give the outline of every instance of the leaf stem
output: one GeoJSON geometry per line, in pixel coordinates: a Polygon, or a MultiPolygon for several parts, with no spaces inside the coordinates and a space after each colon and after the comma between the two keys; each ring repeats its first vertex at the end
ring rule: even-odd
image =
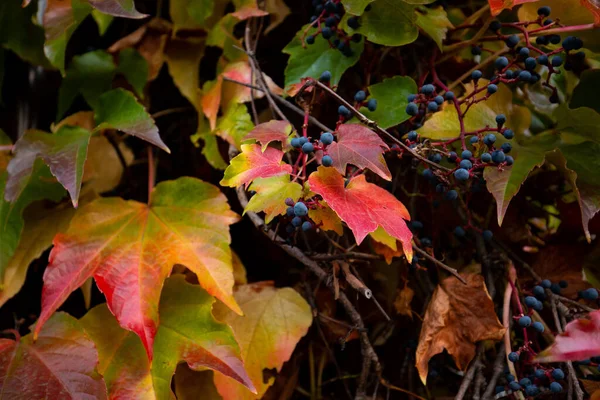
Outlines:
{"type": "Polygon", "coordinates": [[[155,164],[153,151],[153,147],[151,145],[147,145],[148,168],[148,203],[150,203],[152,192],[154,188],[155,182],[155,164]]]}

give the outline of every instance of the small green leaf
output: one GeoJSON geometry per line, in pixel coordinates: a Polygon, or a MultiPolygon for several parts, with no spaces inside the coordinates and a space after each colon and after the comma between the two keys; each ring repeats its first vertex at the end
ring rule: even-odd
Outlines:
{"type": "Polygon", "coordinates": [[[383,80],[382,82],[369,86],[370,98],[376,99],[378,103],[377,108],[374,112],[369,111],[366,107],[361,108],[361,112],[371,119],[377,122],[379,126],[385,129],[399,124],[411,118],[405,111],[406,107],[408,103],[407,96],[417,92],[417,86],[411,77],[395,76],[395,77],[383,80]]]}
{"type": "Polygon", "coordinates": [[[100,36],[103,36],[112,22],[114,18],[113,16],[106,14],[103,13],[97,10],[92,10],[92,16],[96,23],[98,27],[98,29],[100,36]]]}
{"type": "MultiPolygon", "coordinates": [[[[290,85],[301,82],[301,78],[311,77],[317,79],[325,71],[330,71],[332,75],[331,82],[332,85],[337,85],[345,71],[356,63],[362,53],[364,45],[364,39],[359,43],[350,42],[350,46],[353,52],[352,56],[347,57],[338,50],[331,47],[327,40],[323,39],[321,35],[317,36],[314,44],[303,47],[301,40],[307,25],[304,25],[293,39],[283,50],[283,52],[290,55],[287,66],[285,70],[285,84],[286,88],[290,85]]],[[[309,34],[314,34],[315,30],[311,28],[309,34]]]]}
{"type": "Polygon", "coordinates": [[[453,28],[452,24],[449,20],[446,12],[442,6],[435,8],[417,8],[416,14],[417,18],[416,24],[428,35],[436,42],[440,50],[442,50],[443,42],[446,38],[446,34],[449,28],[453,28]]]}
{"type": "Polygon", "coordinates": [[[159,136],[159,133],[154,121],[141,104],[139,104],[131,92],[121,89],[115,89],[103,94],[99,99],[98,106],[95,110],[95,119],[98,125],[97,130],[109,128],[116,129],[149,142],[169,153],[171,152],[159,136]]]}
{"type": "Polygon", "coordinates": [[[197,29],[203,27],[207,18],[212,15],[214,6],[214,0],[172,0],[170,3],[170,15],[174,24],[174,29],[175,31],[183,29],[197,29]]]}
{"type": "Polygon", "coordinates": [[[154,352],[154,358],[151,371],[154,383],[157,399],[170,399],[172,377],[175,372],[178,363],[185,361],[191,369],[198,370],[204,367],[210,368],[243,384],[251,391],[256,393],[256,389],[245,371],[238,344],[230,327],[223,323],[217,321],[212,314],[212,309],[215,299],[203,290],[200,286],[187,283],[183,275],[176,275],[167,280],[163,289],[160,302],[160,325],[155,339],[154,352]]]}
{"type": "Polygon", "coordinates": [[[239,149],[241,148],[241,144],[248,142],[244,139],[254,127],[246,106],[243,104],[232,103],[228,108],[223,116],[218,121],[214,133],[239,149]]]}
{"type": "MultiPolygon", "coordinates": [[[[569,106],[571,108],[588,107],[593,109],[600,114],[600,98],[598,95],[598,87],[597,83],[600,82],[600,69],[585,70],[581,75],[579,84],[574,88],[569,106]]],[[[597,128],[599,125],[595,124],[597,128]]]]}
{"type": "Polygon", "coordinates": [[[366,36],[370,42],[388,46],[402,46],[413,42],[418,38],[417,16],[415,12],[415,6],[411,5],[399,0],[376,0],[371,6],[370,10],[363,13],[359,20],[361,25],[355,30],[347,26],[348,13],[345,15],[341,22],[343,29],[351,34],[356,33],[360,33],[366,36]]]}
{"type": "Polygon", "coordinates": [[[62,126],[56,133],[52,134],[40,131],[27,131],[16,143],[14,149],[15,156],[9,163],[7,168],[8,176],[4,196],[7,201],[15,201],[20,197],[31,179],[36,159],[41,158],[53,174],[69,193],[74,206],[77,207],[83,172],[84,165],[87,155],[87,151],[91,133],[82,127],[62,126]]]}
{"type": "Polygon", "coordinates": [[[73,57],[72,63],[68,69],[59,90],[57,120],[60,120],[66,113],[78,94],[81,93],[88,104],[93,108],[98,107],[98,98],[105,92],[110,90],[114,73],[116,69],[111,55],[103,50],[97,50],[73,57]]]}
{"type": "Polygon", "coordinates": [[[134,48],[126,48],[119,52],[119,64],[116,72],[121,73],[133,87],[139,97],[143,99],[144,89],[148,79],[148,63],[144,57],[134,48]]]}
{"type": "Polygon", "coordinates": [[[342,0],[342,4],[343,4],[346,11],[351,14],[356,15],[361,15],[364,11],[367,6],[375,0],[342,0]]]}
{"type": "Polygon", "coordinates": [[[21,7],[21,1],[15,0],[4,0],[0,2],[0,45],[14,52],[23,59],[33,64],[50,67],[50,64],[43,51],[44,35],[44,30],[39,26],[33,23],[33,20],[36,10],[35,4],[31,4],[27,7],[21,7]]]}

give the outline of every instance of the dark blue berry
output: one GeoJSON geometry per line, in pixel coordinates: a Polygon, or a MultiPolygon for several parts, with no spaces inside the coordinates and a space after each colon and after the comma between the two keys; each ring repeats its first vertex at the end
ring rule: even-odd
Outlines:
{"type": "Polygon", "coordinates": [[[469,178],[469,174],[468,170],[463,168],[458,168],[454,173],[455,178],[459,181],[467,181],[469,178]]]}
{"type": "Polygon", "coordinates": [[[514,132],[512,130],[508,129],[506,129],[505,131],[504,129],[503,135],[505,138],[509,140],[513,138],[514,136],[514,132]]]}
{"type": "Polygon", "coordinates": [[[481,154],[481,160],[482,162],[487,163],[491,162],[492,158],[490,153],[484,152],[486,153],[481,154]]]}
{"type": "Polygon", "coordinates": [[[514,160],[512,156],[506,156],[505,161],[506,165],[509,166],[513,165],[514,164],[514,160]]]}
{"type": "Polygon", "coordinates": [[[543,6],[539,8],[538,7],[537,14],[543,17],[547,17],[549,16],[551,12],[551,8],[548,6],[543,6]]]}
{"type": "Polygon", "coordinates": [[[438,153],[436,153],[431,155],[430,160],[436,163],[442,162],[441,161],[442,159],[442,155],[438,153]]]}
{"type": "Polygon", "coordinates": [[[550,43],[555,44],[557,44],[561,42],[561,38],[560,35],[556,35],[550,35],[549,38],[550,43]]]}
{"type": "Polygon", "coordinates": [[[565,375],[561,368],[556,368],[552,371],[551,375],[553,379],[558,380],[563,380],[565,377],[565,375]]]}
{"type": "Polygon", "coordinates": [[[479,139],[477,136],[472,136],[470,139],[470,143],[473,144],[478,143],[479,139]]]}
{"type": "Polygon", "coordinates": [[[527,296],[524,301],[527,307],[533,308],[533,307],[537,302],[538,301],[535,297],[531,296],[527,296]]]}
{"type": "Polygon", "coordinates": [[[306,43],[310,45],[314,44],[315,40],[314,36],[310,35],[306,37],[306,43]]]}
{"type": "Polygon", "coordinates": [[[563,280],[559,281],[559,286],[562,288],[567,288],[568,286],[568,282],[566,280],[563,280]]]}
{"type": "Polygon", "coordinates": [[[414,116],[418,114],[418,112],[419,108],[417,104],[413,103],[409,103],[406,108],[406,110],[405,110],[408,115],[414,116]]]}
{"type": "Polygon", "coordinates": [[[302,145],[302,152],[306,154],[308,154],[314,151],[314,147],[312,143],[308,142],[302,145]]]}
{"type": "Polygon", "coordinates": [[[532,57],[528,57],[524,62],[526,69],[530,70],[534,70],[536,68],[537,64],[536,59],[532,57]]]}
{"type": "Polygon", "coordinates": [[[363,91],[361,90],[355,93],[354,99],[356,102],[360,102],[364,101],[366,97],[366,93],[363,91]]]}
{"type": "Polygon", "coordinates": [[[416,141],[418,136],[418,135],[416,131],[410,131],[407,136],[407,139],[412,142],[416,141]]]}
{"type": "Polygon", "coordinates": [[[490,133],[485,136],[483,141],[485,145],[490,146],[491,146],[495,143],[496,139],[496,137],[494,134],[490,133]]]}
{"type": "Polygon", "coordinates": [[[537,57],[537,63],[541,65],[548,65],[548,56],[544,55],[541,55],[537,57]]]}
{"type": "Polygon", "coordinates": [[[325,21],[325,25],[328,27],[333,27],[337,22],[336,18],[332,16],[328,17],[327,17],[325,21]]]}
{"type": "Polygon", "coordinates": [[[508,356],[508,360],[514,363],[518,361],[519,359],[519,354],[516,352],[510,352],[508,356]]]}
{"type": "Polygon", "coordinates": [[[528,396],[535,396],[539,394],[539,388],[535,385],[530,385],[525,388],[525,394],[528,396]]]}
{"type": "Polygon", "coordinates": [[[591,288],[584,290],[581,297],[587,300],[597,300],[598,298],[598,291],[594,288],[591,288]]]}
{"type": "MultiPolygon", "coordinates": [[[[539,312],[543,310],[543,304],[542,302],[538,300],[536,304],[533,307],[534,310],[539,312]]],[[[544,295],[545,297],[545,294],[544,295]]]]}
{"type": "Polygon", "coordinates": [[[299,138],[293,138],[290,143],[292,147],[296,148],[300,148],[301,147],[300,140],[299,138]]]}
{"type": "Polygon", "coordinates": [[[471,78],[476,81],[480,79],[482,76],[482,72],[479,70],[474,70],[471,74],[471,78]]]}
{"type": "Polygon", "coordinates": [[[511,70],[506,70],[504,74],[506,79],[513,79],[514,75],[513,77],[513,71],[511,70]]]}
{"type": "Polygon", "coordinates": [[[490,30],[494,31],[494,32],[498,31],[501,27],[501,25],[500,21],[496,20],[493,20],[489,26],[490,30]]]}
{"type": "Polygon", "coordinates": [[[428,95],[432,95],[435,90],[435,89],[434,85],[430,84],[426,84],[421,87],[421,93],[428,95]]]}
{"type": "Polygon", "coordinates": [[[332,156],[326,155],[324,157],[323,155],[322,162],[321,160],[323,166],[328,167],[332,165],[333,163],[333,161],[331,157],[332,156]]]}
{"type": "Polygon", "coordinates": [[[444,97],[440,95],[439,95],[435,97],[434,100],[438,105],[440,105],[444,103],[444,97]]]}
{"type": "Polygon", "coordinates": [[[287,206],[292,207],[294,206],[295,202],[293,199],[288,197],[289,198],[286,198],[284,202],[287,206]]]}
{"type": "Polygon", "coordinates": [[[416,101],[417,95],[415,94],[411,94],[407,96],[407,101],[409,102],[413,102],[415,99],[416,101]]]}
{"type": "Polygon", "coordinates": [[[505,42],[508,47],[513,48],[518,44],[520,40],[518,36],[513,34],[506,39],[505,42]]]}
{"type": "Polygon", "coordinates": [[[536,39],[536,44],[541,45],[547,45],[549,42],[548,38],[545,36],[538,36],[536,39]]]}
{"type": "Polygon", "coordinates": [[[308,209],[306,205],[302,202],[297,202],[294,206],[294,212],[296,216],[301,217],[306,216],[308,213],[308,209]]]}
{"type": "Polygon", "coordinates": [[[536,369],[534,372],[534,374],[537,379],[541,379],[545,377],[546,375],[544,370],[542,369],[536,369]]]}
{"type": "Polygon", "coordinates": [[[348,26],[353,29],[358,29],[360,25],[359,21],[357,17],[349,17],[347,21],[348,26]]]}
{"type": "Polygon", "coordinates": [[[540,285],[545,289],[550,289],[552,282],[550,280],[546,279],[542,280],[540,285]]]}
{"type": "Polygon", "coordinates": [[[351,116],[351,114],[350,110],[343,105],[340,105],[338,108],[338,114],[346,118],[351,116]]]}
{"type": "Polygon", "coordinates": [[[538,332],[539,333],[543,333],[545,329],[543,324],[541,322],[537,321],[532,324],[532,328],[538,332]]]}
{"type": "Polygon", "coordinates": [[[471,54],[474,55],[481,55],[482,53],[482,51],[480,47],[478,46],[473,46],[471,49],[471,54]]]}
{"type": "Polygon", "coordinates": [[[325,28],[322,28],[321,32],[324,39],[328,39],[332,37],[333,36],[333,32],[331,28],[327,27],[323,27],[325,28]]]}
{"type": "Polygon", "coordinates": [[[507,374],[505,377],[507,382],[509,383],[515,381],[515,377],[511,374],[507,374]]]}
{"type": "Polygon", "coordinates": [[[496,386],[495,389],[495,393],[498,394],[503,393],[505,390],[504,386],[496,386]]]}
{"type": "Polygon", "coordinates": [[[532,322],[530,317],[528,316],[523,316],[519,318],[518,322],[519,326],[524,327],[528,327],[530,326],[532,322]]]}
{"type": "Polygon", "coordinates": [[[506,121],[506,116],[503,114],[497,114],[495,118],[497,124],[500,128],[506,121]]]}
{"type": "Polygon", "coordinates": [[[521,387],[519,383],[515,381],[509,383],[509,388],[514,391],[517,391],[521,389],[521,387]]]}
{"type": "Polygon", "coordinates": [[[410,223],[411,224],[411,228],[415,230],[419,230],[423,228],[423,226],[422,222],[415,220],[410,223]]]}
{"type": "Polygon", "coordinates": [[[459,164],[459,167],[464,169],[469,170],[472,168],[472,162],[467,159],[463,159],[459,164]]]}
{"type": "Polygon", "coordinates": [[[322,82],[329,82],[331,79],[332,75],[330,71],[324,71],[320,76],[319,80],[322,82]]]}
{"type": "Polygon", "coordinates": [[[536,298],[540,299],[540,296],[545,296],[545,292],[543,287],[538,285],[537,285],[532,289],[533,293],[536,298]]]}
{"type": "Polygon", "coordinates": [[[504,153],[507,154],[512,150],[512,145],[510,143],[506,142],[502,144],[501,148],[504,153]]]}
{"type": "Polygon", "coordinates": [[[291,206],[286,209],[286,215],[289,217],[293,217],[295,215],[294,211],[294,207],[292,206],[291,206]]]}
{"type": "Polygon", "coordinates": [[[456,200],[458,197],[458,193],[456,190],[450,189],[452,190],[449,190],[445,193],[444,198],[447,200],[451,200],[449,201],[456,200]]]}
{"type": "Polygon", "coordinates": [[[489,241],[491,241],[493,237],[493,232],[489,230],[484,230],[482,234],[484,240],[489,241]]]}
{"type": "Polygon", "coordinates": [[[313,14],[310,18],[310,23],[312,23],[317,20],[318,16],[314,15],[313,14]]]}
{"type": "Polygon", "coordinates": [[[523,48],[519,49],[519,56],[520,56],[524,58],[528,57],[530,53],[530,50],[526,47],[521,47],[523,48]]]}
{"type": "Polygon", "coordinates": [[[299,139],[300,147],[306,143],[308,142],[308,138],[306,137],[300,137],[299,139]]]}
{"type": "Polygon", "coordinates": [[[499,164],[505,161],[506,157],[504,153],[504,152],[497,150],[492,153],[492,161],[497,164],[499,164]]]}
{"type": "Polygon", "coordinates": [[[454,230],[454,234],[458,237],[464,237],[466,234],[465,230],[460,226],[456,226],[454,230]]]}
{"type": "Polygon", "coordinates": [[[552,382],[549,387],[551,392],[555,393],[559,393],[562,392],[563,389],[561,384],[557,382],[552,382]]]}
{"type": "Polygon", "coordinates": [[[373,98],[372,98],[367,101],[367,107],[369,110],[369,111],[373,112],[376,110],[377,106],[377,100],[373,98]]]}
{"type": "Polygon", "coordinates": [[[498,89],[497,85],[493,84],[489,84],[487,88],[487,90],[488,94],[492,94],[496,93],[498,89]]]}
{"type": "Polygon", "coordinates": [[[427,168],[428,169],[424,169],[422,174],[424,178],[429,179],[435,178],[434,177],[434,175],[431,169],[427,168]]]}
{"type": "Polygon", "coordinates": [[[444,98],[447,100],[453,100],[455,97],[454,93],[451,91],[449,91],[445,93],[444,98]]]}
{"type": "Polygon", "coordinates": [[[453,151],[450,151],[448,157],[448,161],[453,162],[455,162],[458,157],[457,153],[453,151]]]}
{"type": "Polygon", "coordinates": [[[463,152],[462,150],[461,157],[463,159],[469,159],[473,157],[472,152],[468,150],[464,150],[463,152]]]}
{"type": "Polygon", "coordinates": [[[528,71],[521,71],[518,76],[519,80],[526,82],[530,80],[531,78],[531,73],[528,71]]]}
{"type": "Polygon", "coordinates": [[[321,134],[320,138],[320,142],[324,144],[325,145],[329,145],[333,142],[334,138],[333,134],[330,132],[325,132],[321,134]]]}
{"type": "Polygon", "coordinates": [[[309,221],[304,221],[301,227],[304,232],[311,230],[313,228],[313,224],[309,221]]]}
{"type": "Polygon", "coordinates": [[[519,383],[522,387],[526,387],[532,384],[531,380],[528,378],[522,378],[519,382],[519,383]]]}
{"type": "Polygon", "coordinates": [[[438,105],[435,101],[433,101],[428,103],[427,108],[429,111],[433,112],[437,111],[439,106],[438,105]]]}
{"type": "Polygon", "coordinates": [[[291,220],[291,224],[295,227],[299,227],[302,223],[302,218],[297,216],[296,216],[291,220]]]}
{"type": "Polygon", "coordinates": [[[562,57],[558,56],[554,56],[552,59],[552,66],[555,67],[560,67],[558,66],[562,65],[563,61],[562,57]]]}
{"type": "Polygon", "coordinates": [[[561,293],[561,289],[559,284],[557,283],[553,283],[550,288],[551,292],[555,294],[559,294],[561,293]]]}

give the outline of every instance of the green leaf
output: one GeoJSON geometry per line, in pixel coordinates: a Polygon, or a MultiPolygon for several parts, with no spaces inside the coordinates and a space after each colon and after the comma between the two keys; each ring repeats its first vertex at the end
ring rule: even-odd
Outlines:
{"type": "Polygon", "coordinates": [[[60,120],[66,113],[78,94],[81,94],[88,104],[93,108],[98,107],[98,98],[105,92],[110,90],[114,73],[116,69],[111,55],[103,50],[97,50],[73,57],[72,63],[68,69],[59,90],[57,120],[60,120]]]}
{"type": "Polygon", "coordinates": [[[148,79],[148,63],[144,57],[134,48],[127,48],[119,51],[119,64],[116,72],[121,73],[132,86],[139,97],[143,99],[144,95],[144,88],[148,79]]]}
{"type": "Polygon", "coordinates": [[[351,14],[356,15],[361,15],[364,11],[367,6],[375,0],[342,0],[342,4],[343,4],[346,11],[351,14]]]}
{"type": "Polygon", "coordinates": [[[65,194],[64,189],[52,179],[51,173],[40,159],[34,165],[27,184],[20,194],[14,201],[10,202],[5,200],[5,186],[7,178],[7,173],[0,175],[0,282],[4,282],[5,271],[8,264],[14,254],[19,242],[24,223],[23,216],[23,211],[28,205],[37,200],[48,199],[55,201],[59,201],[65,194]]]}
{"type": "Polygon", "coordinates": [[[113,16],[106,14],[103,13],[97,10],[92,10],[92,16],[96,23],[98,27],[98,29],[100,36],[103,36],[112,22],[114,18],[113,16]]]}
{"type": "Polygon", "coordinates": [[[56,133],[52,134],[40,131],[27,131],[16,143],[14,149],[15,156],[9,163],[7,168],[8,178],[6,184],[4,198],[9,201],[15,201],[19,198],[31,179],[36,159],[41,158],[45,164],[49,166],[51,172],[69,193],[74,206],[77,207],[83,172],[84,165],[87,155],[87,151],[91,133],[82,127],[62,126],[56,133]]]}
{"type": "Polygon", "coordinates": [[[170,3],[170,15],[174,24],[174,29],[175,31],[183,29],[197,29],[203,27],[207,18],[212,15],[214,6],[214,0],[172,0],[170,3]]]}
{"type": "Polygon", "coordinates": [[[97,130],[109,128],[116,129],[137,137],[155,145],[169,153],[171,152],[160,137],[154,121],[141,104],[139,104],[131,92],[121,89],[116,89],[105,93],[99,97],[98,106],[95,110],[95,119],[98,124],[97,130]]]}
{"type": "Polygon", "coordinates": [[[71,0],[71,4],[66,1],[54,1],[47,3],[44,11],[42,20],[45,31],[44,53],[54,67],[55,66],[64,76],[65,70],[65,54],[67,45],[70,38],[76,29],[81,23],[91,12],[92,8],[86,0],[71,0]]]}
{"type": "Polygon", "coordinates": [[[217,169],[224,170],[227,168],[228,164],[223,158],[220,152],[218,144],[217,137],[213,134],[209,132],[205,132],[204,134],[201,134],[200,138],[204,141],[204,145],[202,149],[202,153],[212,167],[217,169]]]}
{"type": "Polygon", "coordinates": [[[198,370],[203,367],[208,367],[243,384],[255,394],[256,389],[245,371],[238,344],[230,327],[223,323],[217,321],[212,314],[212,309],[215,299],[207,293],[199,286],[187,283],[183,275],[176,275],[167,280],[162,292],[159,311],[161,317],[159,329],[155,339],[154,352],[154,359],[152,363],[152,373],[157,399],[169,399],[170,394],[171,380],[178,363],[185,361],[191,369],[198,370]]]}
{"type": "MultiPolygon", "coordinates": [[[[356,63],[362,53],[364,45],[364,40],[359,43],[350,42],[353,52],[352,56],[348,57],[344,56],[339,50],[330,47],[329,43],[320,35],[315,38],[315,44],[302,46],[301,38],[308,25],[304,25],[292,40],[283,50],[283,52],[290,55],[285,71],[285,87],[300,82],[302,78],[311,77],[316,79],[325,71],[330,71],[332,75],[331,82],[332,85],[337,85],[345,71],[356,63]]],[[[316,31],[312,28],[308,34],[312,34],[316,31]]]]}
{"type": "Polygon", "coordinates": [[[343,29],[351,34],[356,33],[360,33],[366,36],[370,42],[388,46],[401,46],[414,42],[418,36],[417,17],[414,6],[398,0],[376,0],[371,6],[370,10],[365,12],[359,19],[360,25],[358,29],[353,29],[347,26],[348,13],[345,15],[341,22],[343,29]]]}
{"type": "Polygon", "coordinates": [[[241,104],[233,103],[228,108],[223,116],[218,121],[214,133],[239,149],[241,148],[241,144],[247,142],[245,138],[254,127],[253,123],[245,105],[241,104]]]}
{"type": "Polygon", "coordinates": [[[268,224],[277,216],[285,213],[288,206],[285,203],[285,199],[290,198],[296,201],[302,196],[302,186],[296,182],[290,182],[290,175],[283,175],[266,178],[256,178],[250,186],[249,190],[257,192],[251,198],[244,210],[244,214],[248,211],[261,212],[265,212],[265,222],[268,224]]]}
{"type": "Polygon", "coordinates": [[[600,80],[600,69],[585,70],[581,75],[580,81],[573,91],[571,100],[569,104],[570,108],[588,107],[593,109],[600,114],[600,97],[598,94],[598,86],[597,84],[600,80]]]}
{"type": "Polygon", "coordinates": [[[136,10],[134,0],[88,0],[91,5],[96,9],[101,12],[112,16],[126,18],[139,19],[144,18],[148,16],[147,14],[142,14],[136,10]]]}
{"type": "Polygon", "coordinates": [[[382,128],[386,129],[399,124],[411,118],[405,111],[408,102],[407,95],[417,93],[417,86],[411,77],[397,76],[383,80],[382,82],[369,86],[370,98],[376,99],[378,103],[377,108],[374,112],[369,111],[366,107],[361,107],[361,112],[371,119],[377,122],[382,128]]]}
{"type": "MultiPolygon", "coordinates": [[[[441,110],[433,114],[418,131],[421,136],[427,138],[435,140],[445,140],[455,138],[460,135],[460,124],[456,109],[452,103],[446,102],[441,110]]],[[[495,117],[498,114],[485,103],[481,102],[471,106],[464,119],[465,131],[470,132],[489,126],[496,126],[495,117]]]]}
{"type": "Polygon", "coordinates": [[[600,114],[596,112],[591,108],[583,107],[575,109],[570,109],[566,105],[562,105],[554,110],[554,118],[557,122],[556,128],[561,134],[561,138],[563,141],[576,144],[588,140],[598,143],[600,143],[600,114]]]}
{"type": "Polygon", "coordinates": [[[43,51],[44,35],[44,30],[39,26],[33,23],[33,20],[36,9],[35,4],[31,4],[27,7],[21,7],[21,1],[17,0],[4,0],[0,2],[0,45],[15,52],[18,56],[30,63],[50,67],[50,64],[43,51]]]}
{"type": "Polygon", "coordinates": [[[449,20],[446,12],[442,6],[435,8],[417,8],[416,14],[417,16],[416,24],[428,35],[436,42],[440,50],[442,50],[443,42],[446,38],[446,34],[449,28],[453,28],[452,24],[449,20]]]}

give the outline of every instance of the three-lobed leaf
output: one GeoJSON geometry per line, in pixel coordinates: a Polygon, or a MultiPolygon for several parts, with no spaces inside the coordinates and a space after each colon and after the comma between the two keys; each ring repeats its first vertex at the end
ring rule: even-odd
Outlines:
{"type": "Polygon", "coordinates": [[[57,313],[47,323],[34,342],[32,334],[16,340],[0,338],[0,396],[9,399],[36,399],[40,398],[74,400],[85,399],[106,399],[106,388],[103,380],[95,370],[98,363],[98,356],[94,343],[90,340],[77,320],[65,313],[57,313]]]}
{"type": "Polygon", "coordinates": [[[158,304],[163,283],[175,264],[182,264],[196,274],[201,286],[236,312],[241,312],[232,295],[233,279],[229,226],[239,218],[229,208],[225,196],[214,186],[194,178],[183,177],[175,181],[165,181],[155,187],[148,205],[118,198],[101,198],[81,208],[73,219],[67,231],[56,236],[44,278],[42,297],[42,311],[35,330],[36,335],[48,319],[75,289],[79,288],[90,276],[94,278],[99,289],[104,293],[109,307],[123,328],[135,332],[141,339],[150,358],[152,358],[152,347],[159,321],[158,304]]]}
{"type": "Polygon", "coordinates": [[[324,200],[348,226],[352,231],[359,245],[369,233],[373,232],[379,227],[383,228],[388,234],[402,242],[403,251],[410,263],[412,259],[412,234],[407,225],[405,220],[410,220],[410,216],[404,205],[386,190],[376,185],[367,182],[364,175],[359,175],[351,179],[346,187],[344,183],[344,179],[334,168],[320,166],[317,171],[312,173],[308,180],[310,190],[322,196],[324,200]]]}

